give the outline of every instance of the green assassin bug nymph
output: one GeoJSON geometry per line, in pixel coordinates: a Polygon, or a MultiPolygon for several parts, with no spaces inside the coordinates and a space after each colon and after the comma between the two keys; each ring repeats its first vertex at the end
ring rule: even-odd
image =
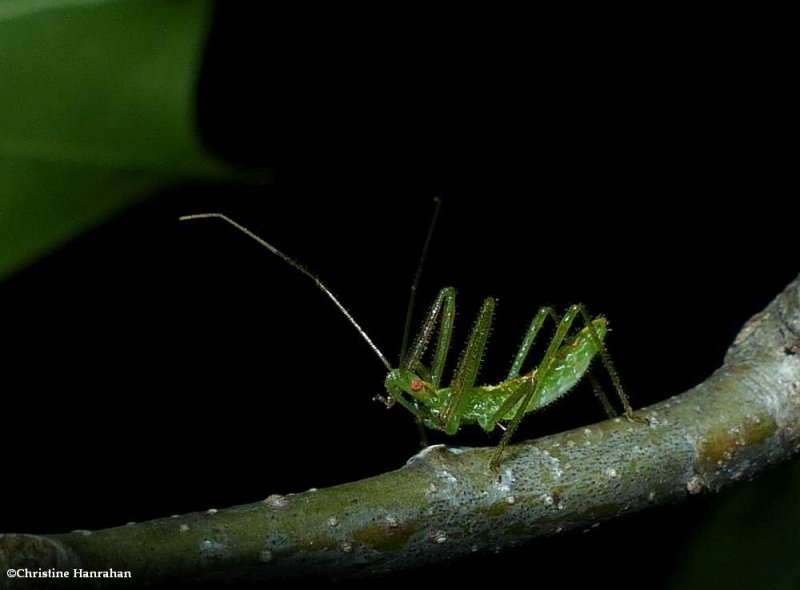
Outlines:
{"type": "MultiPolygon", "coordinates": [[[[484,301],[452,379],[447,387],[442,387],[442,379],[451,342],[455,315],[455,290],[449,286],[441,290],[425,317],[418,334],[409,347],[409,330],[418,283],[441,203],[437,197],[435,210],[412,286],[398,368],[394,368],[353,317],[326,286],[314,275],[297,262],[245,227],[221,213],[207,213],[182,216],[181,221],[215,218],[223,220],[248,236],[309,278],[331,299],[380,359],[388,371],[385,381],[387,396],[376,396],[390,407],[396,403],[410,411],[415,417],[424,442],[424,427],[454,435],[462,425],[476,424],[488,433],[499,427],[505,430],[489,466],[498,473],[501,454],[525,415],[547,406],[567,394],[585,376],[594,357],[598,355],[610,377],[627,419],[634,419],[633,411],[604,343],[608,329],[607,320],[601,316],[592,317],[582,305],[571,305],[562,317],[551,307],[541,307],[532,320],[505,380],[495,385],[476,385],[477,373],[483,356],[495,309],[495,299],[490,297],[484,301]],[[537,336],[549,317],[557,327],[538,367],[522,371],[537,336]],[[430,365],[423,364],[423,358],[435,332],[437,337],[430,365]],[[574,328],[577,321],[582,322],[583,328],[574,328]]],[[[609,415],[614,414],[598,383],[589,376],[609,415]]]]}

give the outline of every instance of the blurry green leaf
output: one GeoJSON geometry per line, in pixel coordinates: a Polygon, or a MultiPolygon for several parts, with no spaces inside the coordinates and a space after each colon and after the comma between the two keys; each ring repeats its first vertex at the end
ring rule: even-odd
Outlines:
{"type": "Polygon", "coordinates": [[[708,513],[687,543],[681,560],[675,570],[668,588],[684,590],[723,588],[730,590],[755,590],[765,588],[772,590],[794,590],[800,587],[800,503],[797,498],[800,487],[800,461],[795,460],[778,468],[755,481],[725,492],[711,502],[708,513]]]}
{"type": "Polygon", "coordinates": [[[164,0],[107,1],[97,0],[0,0],[0,278],[162,186],[193,178],[224,175],[224,169],[203,151],[195,131],[195,84],[211,14],[211,0],[172,1],[164,0]]]}

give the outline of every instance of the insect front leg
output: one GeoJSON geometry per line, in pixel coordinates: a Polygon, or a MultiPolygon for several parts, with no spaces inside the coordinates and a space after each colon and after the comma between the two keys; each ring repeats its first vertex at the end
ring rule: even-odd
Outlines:
{"type": "Polygon", "coordinates": [[[391,399],[397,401],[402,406],[412,412],[415,418],[415,423],[418,432],[420,448],[425,449],[429,444],[428,439],[423,420],[424,416],[412,403],[405,399],[404,394],[401,390],[399,390],[390,394],[391,399]]]}
{"type": "MultiPolygon", "coordinates": [[[[418,422],[421,422],[424,417],[422,413],[415,407],[413,403],[406,399],[403,391],[398,388],[391,388],[389,391],[389,397],[390,403],[396,402],[411,412],[416,418],[418,422]]],[[[390,407],[388,403],[386,407],[390,407]]]]}
{"type": "MultiPolygon", "coordinates": [[[[401,359],[401,368],[414,369],[419,364],[430,342],[438,319],[439,325],[437,344],[434,354],[430,378],[434,388],[439,389],[441,376],[446,360],[453,328],[455,313],[455,291],[452,287],[442,288],[428,312],[408,354],[405,359],[401,359]]],[[[418,411],[414,411],[417,427],[420,437],[420,445],[425,448],[428,443],[422,416],[418,411]]],[[[410,404],[406,402],[405,407],[409,408],[410,404]]],[[[402,391],[397,395],[402,396],[402,391]]]]}
{"type": "Polygon", "coordinates": [[[438,319],[440,319],[439,337],[434,358],[434,367],[432,371],[432,380],[435,376],[437,361],[441,364],[440,371],[443,367],[452,332],[455,313],[455,290],[451,287],[446,287],[441,290],[433,304],[429,310],[406,358],[401,360],[401,368],[413,369],[416,364],[420,362],[432,337],[438,319]]]}

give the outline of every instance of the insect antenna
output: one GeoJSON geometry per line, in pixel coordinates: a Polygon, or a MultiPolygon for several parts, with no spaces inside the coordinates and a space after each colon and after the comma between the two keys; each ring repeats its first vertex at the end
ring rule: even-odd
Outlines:
{"type": "Polygon", "coordinates": [[[423,247],[422,252],[411,287],[403,334],[403,338],[400,353],[399,363],[402,363],[406,354],[409,341],[412,318],[418,285],[420,281],[421,274],[427,254],[441,206],[441,198],[437,195],[434,199],[435,206],[433,215],[431,220],[423,247]]]}
{"type": "Polygon", "coordinates": [[[321,291],[327,295],[355,328],[370,347],[377,355],[388,370],[393,370],[386,358],[353,317],[334,295],[319,279],[300,264],[245,227],[223,214],[217,213],[204,213],[181,216],[178,220],[183,221],[217,218],[223,220],[251,238],[266,248],[285,262],[312,280],[321,291]]]}

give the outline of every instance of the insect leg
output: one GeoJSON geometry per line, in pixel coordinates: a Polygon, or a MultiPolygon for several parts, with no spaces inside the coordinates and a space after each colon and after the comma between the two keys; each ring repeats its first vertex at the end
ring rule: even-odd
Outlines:
{"type": "MultiPolygon", "coordinates": [[[[415,339],[407,356],[401,363],[401,368],[413,369],[416,364],[421,361],[429,343],[436,325],[436,321],[443,309],[445,313],[443,321],[443,329],[445,321],[449,322],[448,337],[445,346],[449,341],[449,335],[452,329],[455,305],[455,291],[451,286],[442,289],[426,315],[425,319],[418,334],[415,339]]],[[[437,353],[442,345],[442,339],[440,335],[437,353]]]]}
{"type": "Polygon", "coordinates": [[[517,411],[510,425],[504,434],[498,446],[493,453],[489,463],[490,468],[495,472],[499,474],[500,457],[525,413],[526,408],[530,403],[538,388],[538,381],[532,374],[530,378],[526,378],[520,386],[509,398],[503,405],[497,415],[502,415],[514,407],[517,402],[521,400],[517,411]]]}
{"type": "Polygon", "coordinates": [[[410,411],[416,418],[418,423],[421,423],[423,416],[419,410],[410,402],[405,397],[403,391],[398,388],[393,388],[388,392],[391,399],[410,411]]]}
{"type": "Polygon", "coordinates": [[[496,301],[490,297],[485,300],[471,333],[464,352],[451,383],[451,391],[444,410],[439,417],[440,422],[448,434],[456,434],[468,397],[467,393],[474,385],[487,341],[492,321],[496,301]]]}
{"type": "Polygon", "coordinates": [[[428,446],[428,440],[423,421],[424,415],[413,404],[413,403],[407,400],[404,393],[400,388],[389,391],[389,398],[393,401],[398,403],[403,407],[410,411],[414,415],[419,437],[420,447],[424,448],[428,446]]]}
{"type": "Polygon", "coordinates": [[[420,448],[423,449],[427,448],[429,445],[427,434],[424,424],[422,420],[419,416],[415,416],[415,422],[418,431],[420,448]]]}
{"type": "Polygon", "coordinates": [[[570,307],[570,312],[574,309],[578,311],[587,327],[597,349],[602,362],[611,379],[617,394],[620,399],[623,406],[626,418],[633,419],[633,410],[625,393],[617,372],[604,343],[598,336],[591,319],[591,317],[584,306],[578,304],[570,307]]]}
{"type": "MultiPolygon", "coordinates": [[[[414,366],[420,362],[429,343],[436,325],[437,320],[441,315],[437,345],[434,356],[431,380],[434,387],[438,388],[442,371],[444,366],[451,338],[455,314],[455,292],[453,288],[449,287],[441,290],[426,316],[419,333],[415,339],[408,356],[402,360],[401,367],[414,369],[414,366]]],[[[422,420],[422,416],[417,410],[412,409],[416,419],[417,428],[420,435],[420,443],[422,447],[427,446],[427,438],[422,420]]],[[[411,403],[401,403],[404,407],[411,409],[411,403]]],[[[398,392],[397,397],[402,397],[402,392],[398,392]]]]}
{"type": "Polygon", "coordinates": [[[526,376],[524,381],[513,391],[493,416],[491,422],[493,423],[497,423],[502,420],[511,410],[515,408],[527,391],[523,386],[527,383],[535,381],[536,376],[533,374],[526,376]]]}
{"type": "Polygon", "coordinates": [[[507,381],[513,379],[518,376],[527,357],[534,343],[536,337],[544,322],[548,316],[552,318],[557,326],[560,320],[559,316],[552,307],[542,307],[537,313],[530,325],[527,331],[522,344],[518,352],[507,377],[507,381]]]}
{"type": "Polygon", "coordinates": [[[603,406],[605,412],[609,418],[614,418],[618,416],[617,412],[610,403],[606,394],[598,380],[590,372],[587,376],[593,388],[595,394],[603,406]]]}
{"type": "Polygon", "coordinates": [[[453,328],[455,313],[455,296],[452,292],[445,295],[444,306],[439,327],[437,344],[433,358],[431,372],[431,383],[435,389],[439,389],[448,351],[449,351],[453,328]]]}
{"type": "MultiPolygon", "coordinates": [[[[519,388],[524,390],[524,394],[515,415],[502,438],[490,461],[490,467],[497,472],[499,467],[499,460],[503,451],[508,444],[524,416],[528,411],[529,406],[541,387],[542,382],[546,381],[547,375],[550,371],[553,362],[579,312],[578,306],[571,306],[561,320],[555,333],[539,366],[536,371],[535,377],[526,380],[519,388]]],[[[501,409],[505,408],[507,401],[501,409]]],[[[505,409],[510,410],[512,406],[505,409]]]]}

